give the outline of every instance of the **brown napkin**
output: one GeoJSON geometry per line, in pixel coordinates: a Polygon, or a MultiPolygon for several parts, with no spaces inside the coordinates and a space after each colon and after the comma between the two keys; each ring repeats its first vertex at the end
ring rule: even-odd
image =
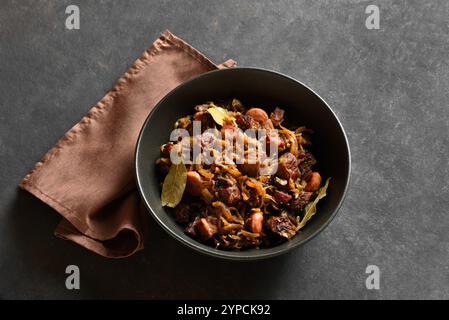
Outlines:
{"type": "Polygon", "coordinates": [[[60,213],[64,217],[54,232],[56,236],[73,241],[105,257],[120,258],[128,256],[143,248],[148,214],[143,207],[136,190],[134,176],[134,149],[139,132],[147,115],[162,97],[178,85],[196,75],[218,68],[235,66],[235,61],[229,60],[218,66],[185,42],[166,30],[142,55],[118,81],[114,86],[34,167],[21,183],[20,187],[28,191],[60,213]]]}

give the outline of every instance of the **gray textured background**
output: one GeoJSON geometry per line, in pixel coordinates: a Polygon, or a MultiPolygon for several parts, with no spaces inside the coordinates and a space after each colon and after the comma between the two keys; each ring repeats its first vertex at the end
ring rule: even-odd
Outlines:
{"type": "Polygon", "coordinates": [[[369,298],[449,298],[449,172],[448,168],[449,140],[449,1],[439,1],[233,1],[27,1],[1,1],[0,11],[0,298],[369,298]],[[112,86],[114,82],[154,39],[166,28],[185,39],[216,62],[232,57],[242,66],[257,66],[284,72],[308,84],[329,102],[347,130],[353,161],[352,181],[348,196],[338,216],[317,238],[288,255],[256,263],[237,263],[213,260],[180,246],[153,222],[146,250],[128,259],[118,261],[101,258],[71,243],[54,238],[53,231],[60,218],[55,212],[26,193],[17,191],[16,186],[35,162],[112,86]],[[81,268],[81,291],[67,291],[64,286],[65,266],[75,264],[81,268]],[[365,289],[365,268],[370,263],[381,268],[381,290],[372,292],[365,289]],[[81,12],[81,30],[65,30],[65,7],[70,4],[79,4],[81,12]],[[381,9],[381,30],[365,29],[365,6],[376,3],[381,9]]]}

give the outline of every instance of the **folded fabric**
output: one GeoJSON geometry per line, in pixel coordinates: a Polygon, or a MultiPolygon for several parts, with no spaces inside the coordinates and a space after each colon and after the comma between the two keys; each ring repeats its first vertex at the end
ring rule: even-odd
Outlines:
{"type": "Polygon", "coordinates": [[[105,257],[118,258],[126,257],[143,248],[147,222],[149,215],[143,207],[136,189],[134,177],[134,157],[135,145],[140,130],[148,114],[161,98],[178,85],[197,75],[214,69],[234,66],[235,62],[231,59],[220,65],[216,65],[188,44],[166,30],[142,55],[118,81],[108,93],[38,162],[22,181],[20,186],[53,208],[64,217],[55,230],[55,236],[73,241],[86,248],[105,257]]]}

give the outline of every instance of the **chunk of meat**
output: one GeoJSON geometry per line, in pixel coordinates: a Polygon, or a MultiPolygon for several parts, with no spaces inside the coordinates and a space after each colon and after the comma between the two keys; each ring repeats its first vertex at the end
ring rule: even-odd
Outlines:
{"type": "Polygon", "coordinates": [[[233,205],[237,203],[241,198],[241,194],[239,189],[237,185],[232,185],[227,187],[219,189],[218,193],[221,200],[223,202],[229,205],[233,205]]]}
{"type": "Polygon", "coordinates": [[[274,198],[278,203],[282,203],[285,204],[289,202],[292,198],[293,197],[289,194],[288,193],[277,190],[275,190],[273,194],[274,198]]]}
{"type": "Polygon", "coordinates": [[[199,222],[200,218],[200,217],[197,216],[194,221],[190,222],[186,228],[184,230],[185,233],[190,236],[194,238],[198,237],[197,236],[197,228],[196,228],[199,222]]]}
{"type": "Polygon", "coordinates": [[[280,236],[284,238],[290,239],[291,238],[296,234],[296,228],[295,224],[291,221],[287,213],[286,212],[282,212],[280,216],[271,216],[267,221],[267,226],[271,232],[280,236]]]}
{"type": "Polygon", "coordinates": [[[196,230],[198,235],[204,240],[210,239],[216,232],[217,234],[217,226],[212,223],[204,218],[200,218],[202,219],[199,219],[196,225],[196,230]]]}
{"type": "Polygon", "coordinates": [[[303,189],[306,191],[312,192],[316,191],[320,188],[321,184],[322,181],[321,176],[318,172],[313,172],[307,176],[307,184],[305,188],[303,189]]]}
{"type": "Polygon", "coordinates": [[[195,171],[188,171],[187,174],[186,189],[188,193],[194,196],[201,196],[201,191],[203,188],[203,180],[199,173],[195,171]]]}
{"type": "Polygon", "coordinates": [[[300,172],[298,167],[298,163],[296,158],[292,153],[288,152],[286,152],[280,157],[279,158],[279,162],[278,166],[277,175],[278,176],[284,179],[288,179],[290,178],[295,179],[299,176],[300,172]]]}
{"type": "Polygon", "coordinates": [[[284,110],[277,107],[276,107],[274,111],[272,112],[270,116],[270,121],[271,119],[272,123],[275,127],[279,125],[282,121],[284,117],[284,110]]]}
{"type": "Polygon", "coordinates": [[[249,226],[250,230],[254,233],[261,233],[263,225],[262,224],[263,220],[263,216],[262,212],[258,211],[251,213],[249,220],[249,226]]]}
{"type": "Polygon", "coordinates": [[[260,128],[260,124],[256,121],[250,116],[242,114],[238,114],[235,118],[236,118],[236,122],[239,127],[243,130],[252,129],[256,129],[260,128]]]}
{"type": "Polygon", "coordinates": [[[308,192],[302,191],[298,196],[298,197],[293,199],[290,204],[290,209],[295,212],[302,211],[309,202],[311,197],[313,194],[313,192],[308,192]]]}
{"type": "Polygon", "coordinates": [[[315,165],[316,161],[312,154],[308,152],[306,153],[301,155],[300,153],[298,161],[299,163],[299,168],[302,175],[302,177],[306,177],[308,175],[312,172],[312,166],[315,165]]]}

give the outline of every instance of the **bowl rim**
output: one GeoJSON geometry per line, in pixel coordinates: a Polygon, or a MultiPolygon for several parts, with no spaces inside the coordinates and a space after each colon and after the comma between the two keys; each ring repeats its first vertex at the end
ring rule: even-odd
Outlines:
{"type": "Polygon", "coordinates": [[[350,183],[351,177],[351,154],[347,135],[338,117],[326,101],[312,89],[300,81],[283,73],[263,68],[251,67],[235,67],[233,68],[219,69],[206,72],[193,77],[174,88],[165,95],[154,107],[149,113],[140,130],[135,148],[134,161],[134,172],[138,191],[140,196],[144,203],[146,208],[159,225],[174,238],[191,249],[208,256],[237,261],[250,261],[266,259],[284,254],[307,243],[314,238],[328,226],[338,213],[346,197],[350,183]],[[343,135],[348,158],[347,159],[348,171],[345,182],[343,193],[329,218],[316,230],[306,238],[291,245],[281,250],[270,252],[263,252],[268,249],[258,249],[258,255],[249,255],[245,254],[246,251],[231,251],[219,250],[205,245],[192,238],[188,241],[183,238],[165,224],[157,215],[147,200],[142,190],[141,183],[138,172],[139,170],[138,162],[140,146],[144,132],[153,115],[167,99],[191,83],[203,77],[207,78],[216,73],[231,73],[238,70],[267,73],[278,77],[282,77],[299,85],[304,87],[321,100],[325,106],[335,119],[343,135]]]}

